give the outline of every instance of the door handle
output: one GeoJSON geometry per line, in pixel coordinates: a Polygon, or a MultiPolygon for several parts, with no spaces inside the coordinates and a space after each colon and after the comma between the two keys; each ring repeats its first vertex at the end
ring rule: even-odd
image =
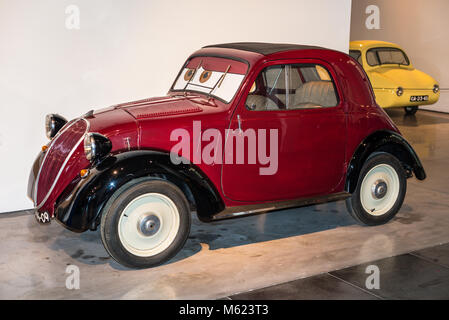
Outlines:
{"type": "Polygon", "coordinates": [[[241,119],[240,115],[237,115],[238,127],[239,133],[242,133],[241,123],[241,119]]]}

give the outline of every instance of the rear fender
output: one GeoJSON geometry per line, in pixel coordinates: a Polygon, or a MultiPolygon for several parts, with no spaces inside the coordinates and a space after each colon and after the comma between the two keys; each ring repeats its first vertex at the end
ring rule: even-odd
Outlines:
{"type": "Polygon", "coordinates": [[[422,180],[426,179],[426,174],[421,162],[413,148],[410,145],[400,134],[392,131],[382,130],[384,131],[378,131],[365,138],[355,151],[348,167],[346,180],[345,191],[353,193],[355,190],[361,169],[367,158],[374,152],[387,152],[395,156],[403,165],[409,177],[414,173],[417,179],[422,180]]]}

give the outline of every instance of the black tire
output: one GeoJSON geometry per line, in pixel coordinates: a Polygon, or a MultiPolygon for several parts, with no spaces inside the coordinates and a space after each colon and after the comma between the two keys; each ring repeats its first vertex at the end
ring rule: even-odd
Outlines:
{"type": "MultiPolygon", "coordinates": [[[[102,241],[105,248],[114,260],[127,267],[134,268],[147,268],[159,265],[169,260],[181,250],[189,236],[191,223],[191,217],[188,203],[182,191],[175,185],[167,181],[144,178],[134,180],[126,184],[117,190],[109,200],[102,211],[102,216],[100,228],[102,241]],[[166,249],[154,255],[148,256],[143,256],[137,255],[127,249],[120,238],[119,232],[119,222],[123,212],[128,205],[135,199],[149,193],[160,194],[170,199],[176,207],[177,211],[176,215],[179,216],[179,227],[172,241],[166,249]]],[[[140,232],[136,224],[136,234],[140,232]]]]}
{"type": "Polygon", "coordinates": [[[407,106],[409,107],[404,107],[404,108],[406,115],[415,115],[418,110],[419,107],[417,106],[407,106]]]}
{"type": "MultiPolygon", "coordinates": [[[[357,222],[361,224],[372,226],[384,224],[391,220],[397,213],[401,207],[405,197],[407,187],[406,174],[399,160],[389,153],[381,152],[375,152],[365,162],[360,173],[356,189],[350,198],[346,200],[347,209],[357,222]],[[391,198],[394,203],[389,210],[382,214],[378,215],[374,215],[375,209],[368,211],[364,209],[361,198],[361,194],[362,184],[366,175],[374,168],[382,164],[387,165],[395,171],[398,179],[397,183],[399,190],[395,201],[391,198]]],[[[389,188],[387,186],[386,193],[382,197],[390,196],[394,197],[394,194],[388,195],[389,188]]],[[[374,191],[372,191],[373,195],[372,196],[375,200],[374,191]]],[[[384,209],[387,210],[388,206],[384,209]]]]}

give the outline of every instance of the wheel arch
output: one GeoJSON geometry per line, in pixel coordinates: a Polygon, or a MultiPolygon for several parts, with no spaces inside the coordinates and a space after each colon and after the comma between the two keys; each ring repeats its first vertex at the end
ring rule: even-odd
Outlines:
{"type": "Polygon", "coordinates": [[[168,153],[148,150],[138,150],[112,155],[105,159],[95,167],[90,169],[87,177],[83,178],[77,176],[58,198],[55,205],[55,217],[69,229],[76,232],[82,232],[88,229],[95,230],[101,219],[101,213],[108,200],[120,187],[133,180],[144,177],[169,181],[179,187],[186,197],[192,210],[196,209],[199,220],[208,221],[210,216],[224,209],[224,204],[220,195],[213,184],[199,168],[192,164],[173,164],[168,153]]]}
{"type": "Polygon", "coordinates": [[[426,173],[418,156],[407,140],[397,133],[389,130],[383,130],[374,132],[363,140],[356,149],[349,163],[346,176],[345,191],[353,193],[356,187],[359,175],[362,167],[368,157],[374,152],[386,152],[391,154],[394,156],[401,162],[407,173],[407,177],[411,177],[413,172],[418,180],[424,180],[426,177],[426,173]]]}

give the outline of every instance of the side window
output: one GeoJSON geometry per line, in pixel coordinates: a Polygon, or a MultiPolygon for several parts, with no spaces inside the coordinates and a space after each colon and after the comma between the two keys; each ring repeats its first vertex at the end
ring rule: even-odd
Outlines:
{"type": "Polygon", "coordinates": [[[372,50],[371,50],[366,53],[366,55],[367,63],[371,66],[375,66],[380,64],[377,55],[376,57],[376,52],[372,50]]]}
{"type": "Polygon", "coordinates": [[[304,109],[313,108],[333,107],[338,105],[338,100],[334,84],[328,71],[323,66],[314,64],[292,64],[288,65],[278,65],[266,68],[261,72],[252,86],[246,101],[246,107],[250,110],[259,111],[304,109]]]}
{"type": "Polygon", "coordinates": [[[285,105],[287,101],[286,101],[294,92],[293,88],[298,87],[302,82],[299,73],[297,69],[292,69],[290,65],[284,65],[280,66],[276,66],[267,68],[265,75],[265,82],[269,91],[270,91],[285,105]]]}
{"type": "Polygon", "coordinates": [[[362,58],[361,51],[357,50],[350,50],[349,55],[357,61],[358,63],[362,65],[362,58]]]}

